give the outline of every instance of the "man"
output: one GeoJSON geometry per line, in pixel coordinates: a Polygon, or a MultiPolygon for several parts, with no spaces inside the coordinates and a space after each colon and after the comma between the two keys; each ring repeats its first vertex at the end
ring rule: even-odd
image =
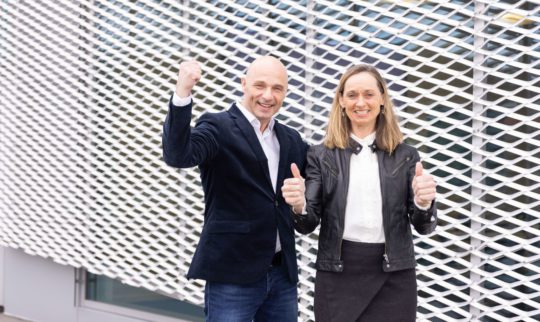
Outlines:
{"type": "Polygon", "coordinates": [[[187,277],[206,280],[205,295],[205,313],[207,321],[231,322],[256,321],[297,321],[297,269],[294,234],[291,209],[284,200],[280,190],[285,178],[291,177],[291,163],[297,164],[300,169],[304,169],[307,146],[296,131],[281,124],[274,119],[282,104],[287,92],[287,72],[282,63],[276,58],[265,56],[254,60],[241,80],[243,95],[241,102],[234,103],[226,112],[202,115],[194,128],[190,128],[192,101],[190,92],[201,77],[201,69],[195,61],[180,63],[176,89],[169,104],[169,112],[164,124],[163,143],[164,160],[168,165],[181,168],[199,166],[205,198],[204,226],[187,277]]]}

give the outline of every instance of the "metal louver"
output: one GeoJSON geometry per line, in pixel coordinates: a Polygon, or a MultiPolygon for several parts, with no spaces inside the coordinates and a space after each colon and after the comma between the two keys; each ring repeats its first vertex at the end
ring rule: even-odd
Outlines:
{"type": "MultiPolygon", "coordinates": [[[[540,321],[540,136],[539,115],[540,1],[387,1],[165,1],[153,0],[125,1],[0,1],[0,29],[0,244],[33,254],[185,300],[201,305],[203,283],[183,278],[198,239],[204,205],[197,171],[169,169],[161,160],[161,128],[180,60],[195,59],[201,63],[204,75],[195,92],[195,119],[204,112],[226,109],[240,94],[239,77],[255,55],[272,54],[281,58],[289,70],[290,92],[278,119],[300,131],[309,143],[321,142],[328,112],[339,75],[351,64],[362,62],[373,64],[387,77],[407,141],[421,151],[425,168],[437,177],[439,187],[440,225],[434,234],[416,237],[420,321],[540,321]]],[[[317,233],[310,236],[298,236],[300,275],[300,321],[313,321],[312,302],[317,233]]]]}

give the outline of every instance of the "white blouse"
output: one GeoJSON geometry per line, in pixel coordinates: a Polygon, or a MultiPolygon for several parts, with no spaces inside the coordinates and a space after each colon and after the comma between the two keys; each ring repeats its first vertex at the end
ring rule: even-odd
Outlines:
{"type": "Polygon", "coordinates": [[[383,227],[382,206],[382,202],[377,154],[373,152],[370,146],[375,139],[375,132],[362,139],[351,133],[352,138],[363,146],[359,154],[352,154],[350,162],[350,172],[349,187],[347,195],[347,204],[345,214],[345,221],[343,239],[353,241],[369,243],[384,243],[385,239],[383,227]]]}

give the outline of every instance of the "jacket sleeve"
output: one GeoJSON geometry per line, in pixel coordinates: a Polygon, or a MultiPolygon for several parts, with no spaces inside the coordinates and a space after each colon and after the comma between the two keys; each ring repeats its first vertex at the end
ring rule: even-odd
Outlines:
{"type": "Polygon", "coordinates": [[[294,215],[294,226],[297,231],[302,234],[308,234],[314,231],[320,221],[320,215],[322,211],[322,182],[321,169],[316,147],[310,147],[307,153],[306,178],[305,181],[306,190],[305,194],[306,200],[306,214],[294,215]]]}
{"type": "Polygon", "coordinates": [[[415,149],[412,163],[410,162],[407,175],[408,175],[408,213],[410,217],[410,220],[413,226],[418,233],[423,235],[428,234],[434,231],[436,227],[437,223],[437,217],[436,200],[433,200],[431,205],[429,209],[425,210],[419,209],[416,205],[414,201],[414,192],[412,188],[412,183],[415,173],[416,162],[421,161],[418,153],[415,149]]]}
{"type": "Polygon", "coordinates": [[[163,159],[167,165],[180,168],[187,168],[199,165],[212,159],[218,151],[217,128],[215,118],[208,114],[203,115],[199,120],[193,130],[190,126],[191,119],[192,103],[187,106],[178,107],[172,104],[172,100],[170,100],[168,113],[164,123],[162,140],[163,150],[163,159]]]}

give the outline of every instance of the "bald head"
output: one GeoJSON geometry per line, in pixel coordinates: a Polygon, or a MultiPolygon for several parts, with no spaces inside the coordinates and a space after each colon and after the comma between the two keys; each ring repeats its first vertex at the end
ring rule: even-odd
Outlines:
{"type": "Polygon", "coordinates": [[[246,73],[246,78],[252,75],[261,71],[269,71],[278,75],[285,78],[286,83],[288,78],[286,69],[279,59],[271,56],[262,56],[255,59],[249,66],[246,73]]]}
{"type": "Polygon", "coordinates": [[[245,76],[241,80],[244,96],[241,104],[252,113],[261,122],[261,131],[263,131],[269,123],[273,115],[278,112],[286,96],[288,76],[285,67],[277,58],[269,56],[263,56],[254,60],[250,65],[245,76]]]}

